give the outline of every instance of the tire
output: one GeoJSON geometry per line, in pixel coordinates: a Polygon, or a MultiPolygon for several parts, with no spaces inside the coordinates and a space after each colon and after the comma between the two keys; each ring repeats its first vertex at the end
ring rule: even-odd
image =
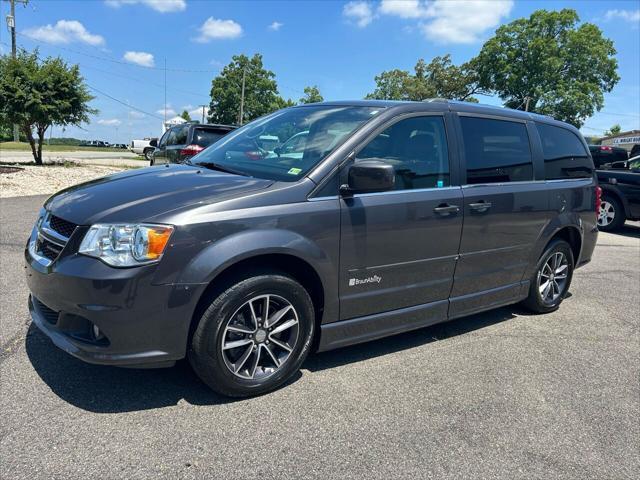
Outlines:
{"type": "Polygon", "coordinates": [[[143,153],[145,157],[150,163],[151,167],[152,166],[154,165],[153,150],[154,149],[145,149],[143,152],[143,153]]]}
{"type": "Polygon", "coordinates": [[[626,220],[623,206],[616,196],[605,193],[602,198],[597,222],[599,231],[609,232],[620,228],[626,220]]]}
{"type": "Polygon", "coordinates": [[[534,274],[530,282],[529,296],[521,303],[528,309],[537,313],[548,313],[557,310],[569,290],[574,268],[574,259],[572,250],[569,244],[564,240],[556,239],[549,243],[539,260],[534,274]],[[545,288],[545,277],[550,284],[545,288]],[[559,259],[559,264],[552,263],[559,259]]]}
{"type": "Polygon", "coordinates": [[[313,303],[307,291],[293,279],[278,272],[253,276],[240,281],[225,289],[210,304],[201,317],[193,336],[188,357],[195,372],[211,389],[223,395],[233,397],[245,397],[259,395],[278,388],[297,372],[311,349],[315,327],[313,303]],[[263,320],[264,304],[269,304],[267,322],[263,320]],[[280,318],[276,315],[284,311],[280,318]]]}

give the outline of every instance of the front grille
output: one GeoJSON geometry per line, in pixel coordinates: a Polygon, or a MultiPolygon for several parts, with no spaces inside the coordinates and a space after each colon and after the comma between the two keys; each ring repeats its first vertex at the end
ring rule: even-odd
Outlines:
{"type": "Polygon", "coordinates": [[[49,224],[50,228],[64,237],[69,238],[75,229],[77,225],[73,223],[56,216],[51,215],[49,220],[49,224]]]}
{"type": "Polygon", "coordinates": [[[58,322],[59,313],[46,306],[35,297],[32,296],[32,301],[34,306],[38,311],[39,314],[49,323],[54,325],[58,322]]]}
{"type": "Polygon", "coordinates": [[[62,251],[63,247],[56,244],[40,236],[37,243],[37,250],[41,255],[50,260],[55,260],[59,255],[62,251]]]}

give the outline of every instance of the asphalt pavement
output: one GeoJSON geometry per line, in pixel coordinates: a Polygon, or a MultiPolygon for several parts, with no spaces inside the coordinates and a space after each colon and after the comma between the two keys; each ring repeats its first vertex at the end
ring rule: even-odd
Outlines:
{"type": "Polygon", "coordinates": [[[592,262],[575,273],[570,295],[557,312],[535,317],[515,305],[379,341],[312,356],[290,385],[260,398],[231,401],[213,394],[196,378],[185,362],[166,370],[135,370],[87,365],[60,351],[30,323],[22,262],[23,246],[44,196],[0,199],[0,317],[1,322],[0,383],[0,477],[8,479],[92,478],[111,479],[184,478],[262,479],[518,478],[616,479],[637,478],[640,466],[640,224],[634,222],[617,234],[601,234],[592,262]]]}

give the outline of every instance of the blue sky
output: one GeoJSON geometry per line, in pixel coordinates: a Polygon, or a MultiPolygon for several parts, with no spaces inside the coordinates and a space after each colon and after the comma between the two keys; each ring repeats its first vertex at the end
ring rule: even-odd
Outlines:
{"type": "MultiPolygon", "coordinates": [[[[30,0],[28,6],[16,8],[19,46],[30,49],[38,46],[42,55],[59,55],[72,63],[78,63],[88,84],[100,91],[92,103],[100,112],[85,129],[67,128],[65,136],[127,143],[132,137],[159,135],[163,115],[165,58],[167,67],[167,114],[172,115],[186,109],[195,112],[200,104],[208,104],[211,79],[234,54],[262,53],[266,67],[276,73],[281,95],[297,100],[306,85],[318,85],[325,99],[358,99],[374,89],[374,75],[391,68],[411,69],[418,59],[451,53],[456,64],[474,56],[499,25],[529,14],[538,8],[555,9],[566,7],[577,9],[582,21],[595,22],[616,45],[621,81],[606,98],[604,109],[586,122],[583,134],[598,134],[617,122],[626,130],[640,128],[640,1],[553,1],[465,0],[353,1],[295,1],[97,0],[30,0]],[[142,110],[145,114],[118,103],[109,96],[142,110]]],[[[0,29],[0,53],[9,52],[10,38],[5,27],[0,29]]],[[[499,98],[481,97],[483,103],[500,104],[499,98]]],[[[9,12],[8,1],[0,6],[3,19],[9,12]]],[[[52,134],[59,137],[62,132],[57,126],[52,134]]]]}

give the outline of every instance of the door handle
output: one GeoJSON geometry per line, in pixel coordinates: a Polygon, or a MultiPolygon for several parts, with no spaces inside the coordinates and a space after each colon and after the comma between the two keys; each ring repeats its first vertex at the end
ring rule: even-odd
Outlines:
{"type": "Polygon", "coordinates": [[[455,205],[442,204],[437,207],[434,208],[434,212],[441,215],[447,215],[451,214],[458,213],[460,209],[459,206],[455,205]]]}
{"type": "Polygon", "coordinates": [[[480,201],[476,203],[470,203],[469,206],[470,209],[479,212],[484,212],[491,208],[492,204],[491,202],[480,201]]]}

